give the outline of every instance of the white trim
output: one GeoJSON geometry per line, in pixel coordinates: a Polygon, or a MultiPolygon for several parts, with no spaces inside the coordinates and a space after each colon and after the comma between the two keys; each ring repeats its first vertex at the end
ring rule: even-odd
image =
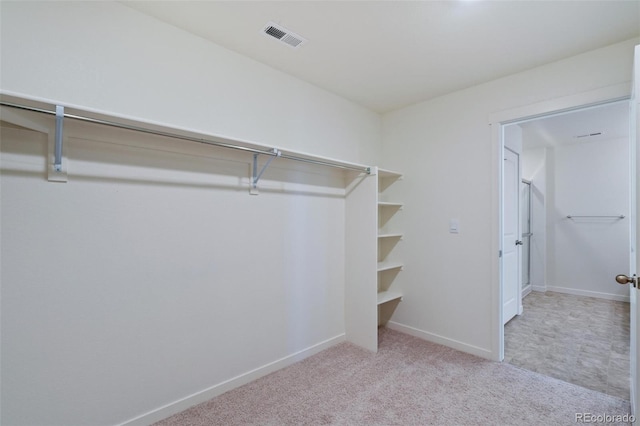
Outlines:
{"type": "Polygon", "coordinates": [[[491,350],[471,345],[452,339],[447,338],[439,335],[395,322],[389,321],[386,326],[387,328],[417,337],[424,340],[449,347],[458,350],[490,360],[495,360],[492,356],[492,352],[491,350]]]}
{"type": "Polygon", "coordinates": [[[529,293],[530,294],[533,288],[534,287],[530,284],[529,284],[523,288],[522,291],[522,298],[526,297],[529,293]]]}
{"type": "Polygon", "coordinates": [[[536,285],[532,285],[532,291],[541,292],[545,292],[547,291],[547,287],[546,284],[544,285],[539,285],[541,286],[536,285]]]}
{"type": "Polygon", "coordinates": [[[491,221],[492,229],[491,236],[492,259],[496,259],[491,263],[491,281],[493,284],[491,290],[492,302],[492,324],[491,351],[493,360],[502,361],[504,357],[503,347],[504,335],[504,325],[502,321],[503,313],[502,276],[501,272],[502,268],[502,227],[500,210],[502,207],[502,187],[501,183],[502,179],[503,158],[502,135],[502,126],[498,123],[491,125],[492,141],[491,147],[492,151],[492,182],[491,197],[494,214],[491,221]]]}
{"type": "MultiPolygon", "coordinates": [[[[500,250],[501,222],[502,196],[500,187],[502,178],[501,171],[502,160],[498,162],[498,155],[502,150],[502,126],[507,124],[550,115],[576,109],[628,99],[631,93],[631,82],[625,82],[529,105],[496,112],[489,115],[489,124],[492,132],[493,170],[492,203],[493,207],[492,222],[495,226],[493,230],[492,247],[496,253],[500,250]]],[[[498,256],[497,261],[492,261],[492,288],[491,292],[494,305],[491,313],[493,334],[491,359],[502,360],[504,356],[504,327],[501,323],[502,313],[502,281],[501,264],[502,258],[498,256]]]]}
{"type": "Polygon", "coordinates": [[[183,411],[193,406],[209,400],[223,393],[236,388],[291,365],[331,347],[337,344],[345,341],[345,335],[341,334],[300,351],[235,377],[183,398],[175,401],[119,424],[118,426],[128,426],[149,425],[183,411]]]}
{"type": "Polygon", "coordinates": [[[590,297],[625,302],[630,302],[630,297],[627,295],[621,295],[599,292],[569,288],[553,286],[547,286],[545,291],[549,291],[567,294],[590,297]]]}
{"type": "Polygon", "coordinates": [[[505,124],[538,118],[549,115],[551,113],[559,113],[576,109],[579,109],[604,103],[609,103],[629,98],[631,91],[631,82],[629,81],[585,92],[554,99],[533,104],[496,112],[489,115],[489,124],[505,124]]]}

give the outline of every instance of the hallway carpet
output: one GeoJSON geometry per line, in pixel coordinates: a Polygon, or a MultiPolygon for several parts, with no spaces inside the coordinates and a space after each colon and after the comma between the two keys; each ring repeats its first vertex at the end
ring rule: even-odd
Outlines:
{"type": "Polygon", "coordinates": [[[629,303],[553,292],[532,292],[523,299],[524,315],[517,316],[505,325],[505,361],[516,366],[553,377],[591,389],[629,400],[630,396],[629,370],[630,366],[629,349],[629,326],[630,322],[629,303]]]}
{"type": "MultiPolygon", "coordinates": [[[[382,327],[380,331],[379,353],[375,354],[348,343],[342,343],[298,363],[219,396],[160,422],[156,426],[253,425],[479,425],[493,424],[498,425],[575,425],[576,413],[589,413],[595,415],[621,416],[629,413],[629,405],[627,401],[554,379],[507,364],[489,361],[382,327]]],[[[614,424],[622,418],[610,417],[614,424]]]]}

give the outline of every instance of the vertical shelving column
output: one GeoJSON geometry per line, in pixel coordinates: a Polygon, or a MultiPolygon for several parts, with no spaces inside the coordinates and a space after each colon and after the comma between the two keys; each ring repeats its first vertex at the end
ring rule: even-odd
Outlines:
{"type": "Polygon", "coordinates": [[[399,173],[373,167],[371,175],[347,173],[345,177],[345,251],[345,332],[347,340],[376,353],[378,346],[378,327],[385,324],[390,318],[402,297],[402,293],[394,282],[403,265],[399,258],[396,246],[403,236],[398,230],[397,212],[402,209],[402,204],[393,199],[392,191],[387,189],[403,176],[399,173]]]}
{"type": "Polygon", "coordinates": [[[378,180],[375,166],[370,176],[350,172],[346,174],[345,227],[345,330],[346,340],[376,353],[378,344],[377,320],[378,314],[375,285],[376,277],[376,245],[378,222],[378,213],[376,206],[378,199],[378,180]]]}
{"type": "Polygon", "coordinates": [[[389,198],[387,189],[403,176],[399,173],[378,168],[378,236],[377,291],[378,325],[384,325],[390,318],[402,297],[401,291],[394,286],[394,280],[403,267],[403,263],[396,256],[394,250],[397,244],[401,240],[403,235],[397,231],[397,227],[393,219],[402,208],[403,204],[389,198]]]}

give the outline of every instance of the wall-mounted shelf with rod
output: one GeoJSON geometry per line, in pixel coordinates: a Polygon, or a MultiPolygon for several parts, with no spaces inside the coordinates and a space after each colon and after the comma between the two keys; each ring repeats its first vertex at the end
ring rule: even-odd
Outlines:
{"type": "MultiPolygon", "coordinates": [[[[250,188],[250,194],[257,194],[258,181],[273,159],[278,158],[353,171],[369,175],[372,171],[370,167],[303,153],[265,146],[254,142],[228,139],[223,137],[203,134],[116,118],[92,113],[59,105],[53,105],[2,95],[0,99],[0,106],[4,111],[10,110],[20,110],[55,116],[55,141],[53,165],[53,170],[57,173],[63,174],[63,157],[63,125],[65,120],[71,120],[118,128],[143,133],[215,146],[222,148],[245,152],[252,154],[253,164],[250,188]],[[268,159],[258,172],[258,159],[262,155],[268,159]]],[[[10,122],[10,114],[3,114],[3,120],[10,122]]]]}

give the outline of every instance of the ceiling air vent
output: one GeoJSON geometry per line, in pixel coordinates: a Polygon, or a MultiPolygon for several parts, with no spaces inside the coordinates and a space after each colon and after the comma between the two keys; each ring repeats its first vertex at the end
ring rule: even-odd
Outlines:
{"type": "Polygon", "coordinates": [[[293,48],[297,48],[304,44],[307,40],[300,36],[287,29],[272,22],[270,22],[263,28],[263,34],[267,36],[272,37],[289,46],[293,48]]]}

